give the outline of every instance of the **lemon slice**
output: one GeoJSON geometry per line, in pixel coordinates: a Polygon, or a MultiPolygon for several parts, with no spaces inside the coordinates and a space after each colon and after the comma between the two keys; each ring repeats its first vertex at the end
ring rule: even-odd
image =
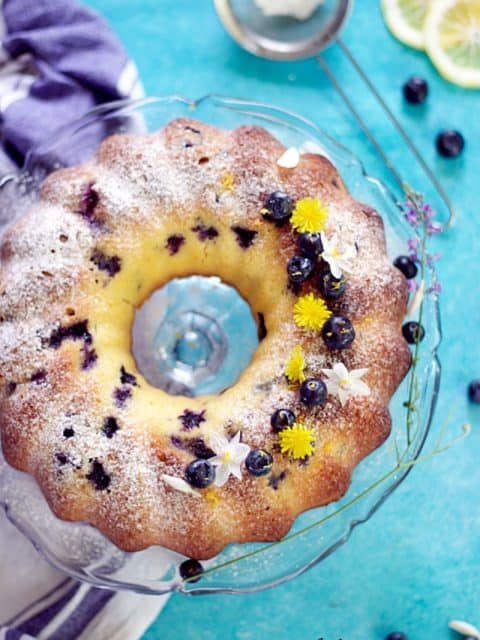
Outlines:
{"type": "Polygon", "coordinates": [[[476,88],[480,87],[480,0],[435,0],[432,4],[425,23],[425,47],[430,58],[439,71],[446,79],[463,87],[476,88]]]}
{"type": "Polygon", "coordinates": [[[404,44],[419,49],[424,49],[424,38],[423,27],[428,10],[431,4],[435,4],[436,0],[382,0],[381,5],[384,19],[387,26],[393,35],[404,44]]]}

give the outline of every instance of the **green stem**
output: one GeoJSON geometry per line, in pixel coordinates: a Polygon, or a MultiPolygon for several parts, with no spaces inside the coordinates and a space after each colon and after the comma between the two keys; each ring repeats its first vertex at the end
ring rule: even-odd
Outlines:
{"type": "MultiPolygon", "coordinates": [[[[397,465],[361,492],[354,498],[326,516],[292,534],[285,536],[282,540],[278,541],[222,563],[204,571],[202,577],[219,571],[227,567],[253,557],[296,538],[324,524],[341,513],[347,510],[397,473],[402,470],[406,470],[415,465],[425,461],[440,453],[445,451],[457,442],[463,439],[467,434],[467,430],[464,429],[464,433],[457,437],[440,449],[436,449],[424,455],[406,462],[397,465]]],[[[192,579],[188,578],[183,581],[187,584],[192,579]]],[[[193,581],[197,578],[193,576],[193,581]]]]}
{"type": "MultiPolygon", "coordinates": [[[[416,371],[418,363],[419,350],[421,341],[417,339],[415,344],[412,367],[409,382],[406,423],[407,429],[407,451],[412,442],[411,424],[412,420],[412,415],[413,397],[416,385],[416,371]]],[[[407,195],[414,205],[422,222],[423,228],[420,257],[420,284],[425,288],[425,279],[426,249],[427,233],[425,217],[422,211],[418,199],[417,194],[407,190],[407,195]]],[[[418,318],[418,324],[421,325],[423,314],[425,295],[425,291],[423,297],[420,303],[418,318]]]]}

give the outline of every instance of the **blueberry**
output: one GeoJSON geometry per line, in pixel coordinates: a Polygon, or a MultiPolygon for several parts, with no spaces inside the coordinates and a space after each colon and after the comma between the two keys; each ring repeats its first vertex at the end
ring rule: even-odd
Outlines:
{"type": "Polygon", "coordinates": [[[325,383],[319,379],[308,379],[301,384],[300,391],[300,399],[302,403],[309,407],[321,405],[326,401],[327,393],[327,389],[325,383]]]}
{"type": "Polygon", "coordinates": [[[478,404],[480,404],[480,380],[474,380],[469,384],[468,389],[468,397],[471,402],[478,404]]]}
{"type": "Polygon", "coordinates": [[[304,233],[298,236],[298,247],[301,254],[310,258],[314,258],[318,256],[323,250],[323,246],[320,233],[304,233]]]}
{"type": "Polygon", "coordinates": [[[269,452],[259,449],[255,449],[250,451],[245,461],[247,471],[254,476],[263,476],[269,474],[272,468],[273,460],[271,455],[269,452]]]}
{"type": "Polygon", "coordinates": [[[106,254],[97,248],[92,253],[90,259],[97,267],[99,270],[106,271],[110,277],[114,277],[121,269],[122,265],[122,261],[120,257],[116,256],[117,255],[110,256],[106,254]]]}
{"type": "Polygon", "coordinates": [[[241,225],[235,225],[230,228],[235,234],[238,245],[243,249],[247,249],[253,244],[258,232],[255,230],[240,226],[241,225]]]}
{"type": "Polygon", "coordinates": [[[111,439],[120,428],[117,421],[113,416],[110,416],[105,419],[103,423],[102,430],[104,434],[107,438],[111,439]]]}
{"type": "Polygon", "coordinates": [[[438,134],[436,141],[436,146],[439,153],[445,157],[457,157],[463,150],[465,143],[463,136],[460,132],[453,130],[447,130],[438,134]]]}
{"type": "Polygon", "coordinates": [[[169,251],[170,255],[175,255],[181,248],[185,242],[185,237],[180,234],[174,234],[169,236],[166,241],[165,248],[169,251]]]}
{"type": "Polygon", "coordinates": [[[386,636],[385,640],[408,640],[406,635],[404,633],[400,632],[391,632],[386,636]]]}
{"type": "Polygon", "coordinates": [[[422,325],[414,321],[409,321],[403,325],[402,330],[403,335],[406,341],[410,344],[414,344],[422,341],[425,335],[425,331],[422,325]]]}
{"type": "Polygon", "coordinates": [[[198,582],[204,570],[202,564],[198,560],[192,559],[188,559],[183,562],[179,567],[179,572],[182,579],[186,580],[190,583],[198,582]]]}
{"type": "Polygon", "coordinates": [[[344,276],[342,275],[338,279],[333,276],[330,271],[323,271],[320,275],[317,282],[318,288],[323,298],[330,300],[336,300],[342,297],[346,288],[346,281],[344,276]]]}
{"type": "Polygon", "coordinates": [[[407,279],[411,279],[416,277],[418,269],[415,263],[409,257],[404,255],[400,255],[394,260],[393,265],[400,270],[407,279]]]}
{"type": "Polygon", "coordinates": [[[107,490],[111,482],[111,477],[106,473],[102,463],[97,460],[98,459],[93,459],[91,463],[91,468],[89,473],[84,477],[91,482],[95,489],[99,491],[103,490],[107,490]]]}
{"type": "Polygon", "coordinates": [[[355,338],[355,331],[349,319],[338,315],[332,315],[325,323],[322,330],[322,336],[326,345],[330,348],[335,349],[344,349],[350,346],[355,338]]]}
{"type": "Polygon", "coordinates": [[[177,417],[182,422],[182,430],[190,430],[199,427],[201,423],[206,421],[205,414],[207,410],[203,410],[197,413],[187,408],[182,414],[177,417]]]}
{"type": "Polygon", "coordinates": [[[186,469],[186,479],[191,486],[197,488],[205,488],[212,484],[215,478],[215,470],[212,464],[208,460],[196,459],[189,464],[186,469]]]}
{"type": "Polygon", "coordinates": [[[277,410],[272,414],[271,419],[271,424],[272,428],[276,433],[294,424],[296,420],[296,416],[291,410],[282,408],[277,410]]]}
{"type": "Polygon", "coordinates": [[[281,191],[276,191],[269,195],[265,204],[265,207],[268,211],[268,218],[275,221],[284,221],[291,217],[294,205],[292,198],[287,194],[281,191]]]}
{"type": "Polygon", "coordinates": [[[403,93],[405,98],[409,103],[414,104],[418,104],[422,103],[426,99],[428,92],[428,85],[426,81],[422,78],[417,76],[413,76],[407,80],[403,87],[403,93]]]}
{"type": "Polygon", "coordinates": [[[132,374],[127,371],[123,365],[122,364],[120,371],[120,380],[121,384],[136,386],[139,387],[136,377],[132,374]]]}
{"type": "Polygon", "coordinates": [[[311,259],[305,256],[294,256],[288,261],[287,270],[290,281],[294,283],[303,283],[312,273],[314,265],[311,259]]]}

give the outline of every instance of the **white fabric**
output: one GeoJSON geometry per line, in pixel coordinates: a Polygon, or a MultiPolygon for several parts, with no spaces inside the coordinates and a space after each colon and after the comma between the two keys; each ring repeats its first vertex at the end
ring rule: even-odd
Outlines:
{"type": "MultiPolygon", "coordinates": [[[[41,557],[31,544],[8,520],[0,507],[0,624],[7,624],[15,618],[17,623],[26,617],[31,617],[57,600],[68,592],[75,583],[53,568],[41,557]],[[57,588],[51,595],[44,598],[34,607],[28,606],[57,587],[57,588]],[[29,607],[28,614],[19,615],[25,607],[29,607]]],[[[114,596],[78,637],[78,640],[134,640],[140,637],[160,612],[169,596],[144,596],[128,592],[117,592],[114,596]]],[[[38,636],[38,640],[46,640],[79,603],[90,587],[85,584],[78,591],[69,603],[38,636]]],[[[3,640],[3,634],[0,630],[0,640],[3,640]]]]}

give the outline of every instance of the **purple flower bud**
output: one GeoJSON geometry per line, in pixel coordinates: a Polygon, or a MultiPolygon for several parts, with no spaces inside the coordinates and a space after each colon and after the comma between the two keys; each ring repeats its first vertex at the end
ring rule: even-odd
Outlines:
{"type": "Polygon", "coordinates": [[[420,241],[417,237],[408,238],[407,245],[410,251],[415,252],[418,248],[420,245],[420,241]]]}
{"type": "Polygon", "coordinates": [[[405,215],[406,220],[410,226],[415,227],[417,227],[419,223],[419,219],[418,212],[413,209],[409,209],[405,215]]]}
{"type": "Polygon", "coordinates": [[[422,208],[423,213],[426,220],[430,220],[431,218],[435,217],[436,213],[434,209],[429,204],[425,204],[422,208]]]}
{"type": "Polygon", "coordinates": [[[411,279],[407,280],[407,289],[409,293],[414,293],[418,288],[418,284],[414,279],[411,279]]]}
{"type": "Polygon", "coordinates": [[[438,234],[442,232],[443,231],[443,227],[440,223],[428,221],[426,227],[426,232],[429,236],[438,234]]]}

